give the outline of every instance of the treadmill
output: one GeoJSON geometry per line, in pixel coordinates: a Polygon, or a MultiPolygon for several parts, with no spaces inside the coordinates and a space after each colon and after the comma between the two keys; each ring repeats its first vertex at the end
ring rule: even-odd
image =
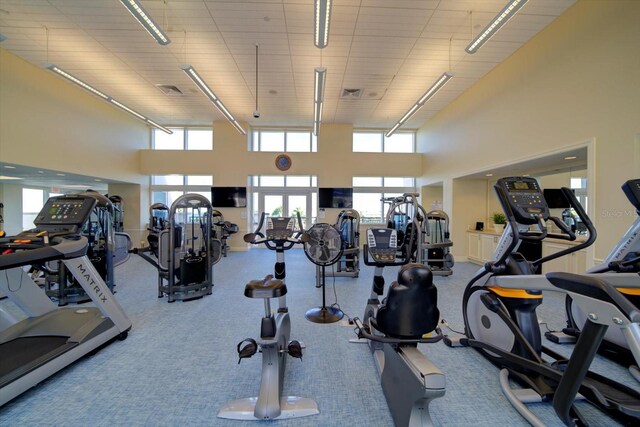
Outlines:
{"type": "Polygon", "coordinates": [[[94,198],[84,195],[50,197],[34,222],[36,229],[23,232],[17,235],[0,238],[0,293],[6,296],[26,314],[27,318],[14,322],[0,332],[0,407],[4,404],[94,350],[115,339],[124,340],[133,325],[87,256],[88,239],[80,234],[96,203],[94,198]],[[93,301],[93,307],[58,308],[26,272],[28,266],[60,259],[93,301]]]}

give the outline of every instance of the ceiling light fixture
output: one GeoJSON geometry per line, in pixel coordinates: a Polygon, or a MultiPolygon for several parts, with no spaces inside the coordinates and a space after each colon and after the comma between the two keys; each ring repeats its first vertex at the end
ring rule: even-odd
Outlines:
{"type": "Polygon", "coordinates": [[[572,160],[577,159],[577,156],[568,156],[563,158],[565,159],[563,160],[572,160]]]}
{"type": "Polygon", "coordinates": [[[467,53],[472,54],[478,51],[481,46],[487,41],[510,19],[526,4],[528,0],[510,0],[507,4],[495,17],[471,42],[465,49],[467,53]]]}
{"type": "Polygon", "coordinates": [[[137,0],[120,0],[120,1],[157,42],[162,45],[168,45],[171,41],[158,25],[153,21],[149,15],[139,3],[137,0]]]}
{"type": "Polygon", "coordinates": [[[315,20],[314,31],[314,43],[316,47],[323,48],[327,46],[328,42],[329,27],[331,11],[332,0],[315,0],[314,15],[315,20]]]}
{"type": "Polygon", "coordinates": [[[322,67],[317,67],[319,68],[315,68],[314,91],[314,121],[313,132],[316,137],[319,133],[319,130],[322,117],[323,102],[324,94],[324,90],[326,75],[326,68],[322,67]]]}
{"type": "Polygon", "coordinates": [[[16,167],[14,166],[9,165],[5,165],[4,168],[11,169],[16,169],[16,167]]]}
{"type": "Polygon", "coordinates": [[[214,93],[191,65],[185,65],[181,67],[185,73],[218,109],[237,130],[245,136],[246,132],[240,125],[233,116],[226,108],[219,98],[214,93]]]}
{"type": "Polygon", "coordinates": [[[392,136],[393,134],[399,127],[403,125],[431,98],[455,75],[451,72],[444,72],[437,80],[421,97],[403,116],[385,135],[388,137],[392,136]]]}
{"type": "Polygon", "coordinates": [[[0,180],[21,180],[24,178],[18,177],[8,176],[4,175],[0,175],[0,180]]]}
{"type": "Polygon", "coordinates": [[[133,110],[97,89],[60,68],[55,65],[49,65],[45,67],[60,76],[61,76],[84,89],[106,101],[111,103],[126,111],[149,124],[169,134],[173,133],[172,131],[160,125],[141,114],[133,110]]]}

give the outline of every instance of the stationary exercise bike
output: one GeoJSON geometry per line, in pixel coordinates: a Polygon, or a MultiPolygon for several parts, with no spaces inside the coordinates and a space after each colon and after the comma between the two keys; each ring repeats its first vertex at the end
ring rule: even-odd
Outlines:
{"type": "Polygon", "coordinates": [[[268,249],[276,251],[275,276],[269,275],[262,279],[250,281],[245,287],[244,295],[249,298],[260,298],[264,300],[265,313],[261,322],[260,339],[246,339],[238,344],[239,364],[242,359],[252,357],[260,350],[262,354],[262,372],[259,396],[229,401],[219,410],[217,417],[240,420],[266,420],[295,418],[318,414],[319,410],[315,401],[311,399],[293,396],[282,396],[283,384],[287,355],[301,359],[303,346],[299,341],[289,341],[291,325],[286,300],[287,287],[284,281],[286,274],[284,252],[297,244],[303,243],[306,239],[299,214],[297,218],[299,230],[295,230],[295,220],[291,217],[268,217],[263,213],[256,231],[245,235],[245,242],[253,244],[264,244],[268,249]],[[270,300],[278,298],[278,309],[275,317],[271,312],[270,300]],[[266,217],[266,236],[260,232],[266,217]]]}
{"type": "Polygon", "coordinates": [[[432,343],[443,339],[438,327],[439,313],[437,306],[437,290],[433,283],[433,275],[429,268],[422,264],[409,264],[412,248],[399,252],[397,230],[388,228],[367,229],[367,243],[363,249],[365,265],[375,267],[372,291],[367,303],[363,319],[353,318],[358,341],[367,342],[374,357],[385,397],[396,426],[433,426],[429,413],[428,406],[431,401],[445,394],[445,375],[417,349],[417,343],[432,343]],[[381,303],[379,298],[384,292],[383,269],[388,266],[401,266],[397,280],[390,286],[386,298],[381,303]],[[426,335],[435,332],[433,336],[426,335]]]}
{"type": "MultiPolygon", "coordinates": [[[[497,180],[495,189],[508,221],[492,260],[485,265],[468,284],[463,295],[463,313],[466,337],[460,343],[476,348],[483,356],[502,369],[500,381],[503,392],[515,409],[533,425],[544,425],[524,404],[535,402],[552,402],[557,414],[566,425],[586,425],[586,421],[574,404],[578,394],[619,421],[637,425],[640,414],[640,393],[630,388],[588,370],[607,328],[612,326],[622,328],[640,358],[640,327],[640,312],[609,283],[594,277],[585,277],[563,273],[550,273],[545,276],[535,274],[543,263],[585,248],[595,242],[596,232],[586,213],[569,189],[563,187],[562,192],[589,231],[587,240],[567,249],[530,262],[516,251],[522,241],[541,241],[549,237],[567,240],[576,240],[573,231],[558,218],[551,216],[542,192],[536,180],[528,177],[511,177],[497,180]],[[589,321],[569,359],[542,346],[536,308],[542,301],[542,291],[565,292],[589,314],[589,321]],[[550,219],[562,232],[551,234],[545,225],[550,219]],[[512,390],[509,384],[509,376],[522,385],[526,389],[512,390]]],[[[453,339],[444,342],[454,344],[453,339]]]]}

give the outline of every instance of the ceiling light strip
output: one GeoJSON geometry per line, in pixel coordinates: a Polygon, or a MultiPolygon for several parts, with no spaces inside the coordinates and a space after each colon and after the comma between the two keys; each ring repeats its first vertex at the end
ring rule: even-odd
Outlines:
{"type": "Polygon", "coordinates": [[[218,97],[214,93],[191,65],[185,65],[181,68],[185,73],[218,109],[225,117],[238,131],[244,135],[246,135],[246,131],[240,125],[233,116],[227,109],[218,97]]]}
{"type": "Polygon", "coordinates": [[[478,51],[481,46],[487,41],[510,19],[526,4],[528,0],[510,0],[507,4],[496,16],[471,42],[465,49],[467,53],[472,54],[478,51]]]}
{"type": "Polygon", "coordinates": [[[314,135],[318,135],[322,117],[323,104],[324,92],[326,76],[326,68],[322,67],[315,68],[314,89],[314,135]]]}
{"type": "Polygon", "coordinates": [[[172,131],[160,125],[128,107],[111,97],[107,95],[90,85],[55,65],[48,65],[46,68],[82,88],[106,101],[111,103],[153,126],[169,134],[173,133],[172,131]]]}
{"type": "Polygon", "coordinates": [[[314,43],[316,47],[323,48],[327,46],[328,42],[329,27],[331,11],[332,0],[315,0],[314,15],[314,19],[315,23],[314,28],[314,43]]]}
{"type": "Polygon", "coordinates": [[[153,21],[149,15],[137,0],[120,0],[120,1],[153,38],[161,45],[168,45],[171,41],[158,25],[153,21]]]}
{"type": "Polygon", "coordinates": [[[411,118],[415,113],[421,109],[423,105],[437,93],[454,75],[452,72],[447,71],[440,76],[436,81],[420,98],[403,116],[385,135],[388,137],[392,136],[394,132],[411,118]]]}

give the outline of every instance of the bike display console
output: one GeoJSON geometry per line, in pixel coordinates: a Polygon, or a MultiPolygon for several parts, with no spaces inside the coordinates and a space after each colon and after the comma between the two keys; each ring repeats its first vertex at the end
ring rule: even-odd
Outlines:
{"type": "Polygon", "coordinates": [[[286,240],[293,236],[295,225],[295,221],[293,217],[268,217],[266,221],[266,235],[267,239],[272,240],[286,240]]]}
{"type": "Polygon", "coordinates": [[[367,230],[367,240],[368,252],[376,263],[384,264],[387,263],[393,263],[396,261],[397,245],[397,232],[395,229],[383,228],[372,228],[367,230]]]}

